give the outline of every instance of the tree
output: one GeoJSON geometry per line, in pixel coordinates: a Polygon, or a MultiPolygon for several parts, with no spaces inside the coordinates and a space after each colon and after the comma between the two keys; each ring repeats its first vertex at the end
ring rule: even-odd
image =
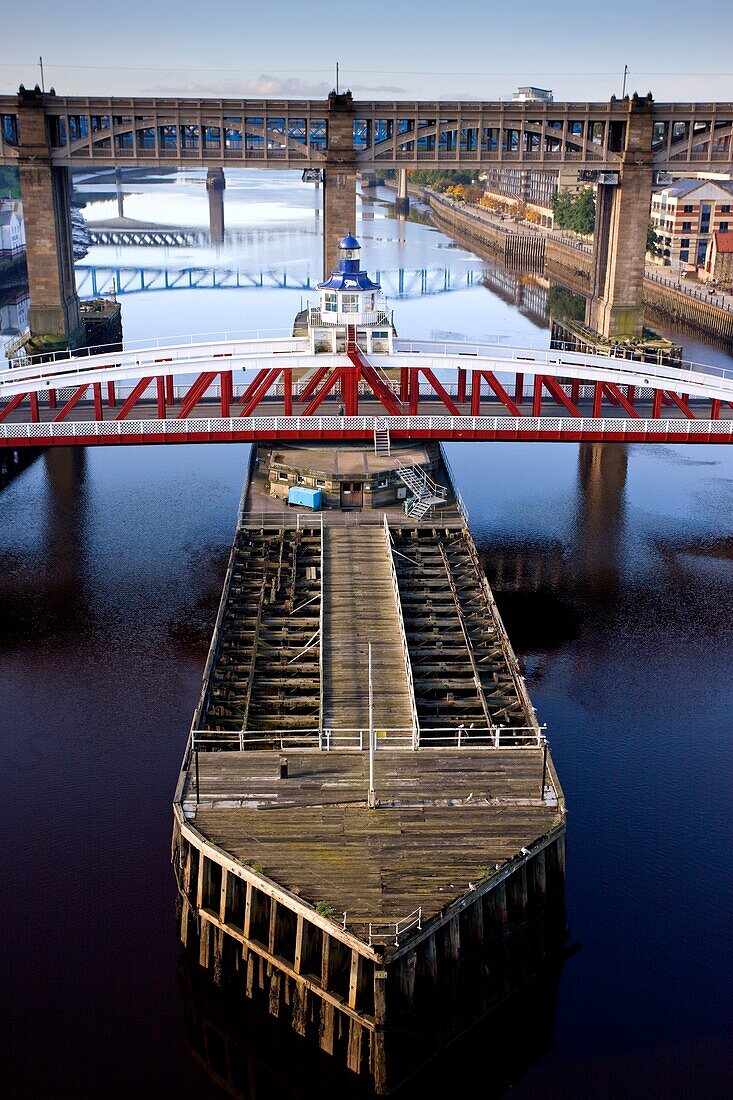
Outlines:
{"type": "Polygon", "coordinates": [[[561,229],[570,229],[573,209],[573,197],[567,189],[556,190],[553,202],[553,206],[554,224],[561,229]]]}
{"type": "Polygon", "coordinates": [[[553,203],[554,224],[559,228],[572,230],[583,235],[587,235],[593,232],[595,223],[595,200],[592,188],[586,186],[574,197],[568,189],[557,190],[553,203]]]}
{"type": "Polygon", "coordinates": [[[20,199],[20,191],[18,170],[12,167],[6,166],[0,166],[0,198],[20,199]]]}
{"type": "Polygon", "coordinates": [[[662,254],[661,238],[657,233],[653,222],[650,218],[648,225],[646,248],[647,253],[657,256],[662,254]]]}

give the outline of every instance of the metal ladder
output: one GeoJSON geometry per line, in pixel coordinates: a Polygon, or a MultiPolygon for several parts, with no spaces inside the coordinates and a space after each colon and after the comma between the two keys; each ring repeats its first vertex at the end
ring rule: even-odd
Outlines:
{"type": "Polygon", "coordinates": [[[389,428],[387,422],[382,418],[376,419],[374,430],[374,447],[375,455],[388,457],[391,453],[391,441],[389,428]]]}

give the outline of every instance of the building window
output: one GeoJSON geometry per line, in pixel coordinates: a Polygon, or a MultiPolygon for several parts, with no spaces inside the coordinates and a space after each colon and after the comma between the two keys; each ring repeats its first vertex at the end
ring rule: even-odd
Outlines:
{"type": "Polygon", "coordinates": [[[723,204],[720,208],[720,212],[724,214],[728,214],[731,212],[731,208],[730,204],[723,204]]]}
{"type": "Polygon", "coordinates": [[[693,209],[694,209],[692,204],[688,204],[683,206],[683,213],[693,213],[693,209]]]}
{"type": "Polygon", "coordinates": [[[341,294],[341,311],[345,313],[357,313],[359,310],[359,296],[356,294],[341,294]]]}
{"type": "Polygon", "coordinates": [[[704,234],[709,232],[710,228],[711,213],[712,209],[711,204],[702,204],[701,209],[700,228],[700,232],[704,234]]]}
{"type": "Polygon", "coordinates": [[[325,311],[336,312],[337,310],[337,297],[336,293],[327,292],[325,295],[325,311]]]}
{"type": "Polygon", "coordinates": [[[729,222],[727,221],[721,221],[720,224],[720,232],[728,232],[729,228],[729,222]]]}
{"type": "Polygon", "coordinates": [[[680,261],[683,263],[687,263],[689,260],[689,250],[681,250],[680,253],[680,261]]]}
{"type": "Polygon", "coordinates": [[[690,244],[690,239],[688,238],[685,238],[681,239],[680,244],[681,248],[689,248],[690,244]]]}
{"type": "Polygon", "coordinates": [[[382,489],[388,487],[389,482],[388,478],[383,478],[379,480],[378,484],[378,488],[382,489]]]}
{"type": "Polygon", "coordinates": [[[326,484],[325,480],[321,479],[315,479],[315,484],[316,488],[325,488],[326,484]]]}
{"type": "Polygon", "coordinates": [[[682,232],[692,232],[692,221],[687,221],[682,223],[682,232]]]}
{"type": "Polygon", "coordinates": [[[287,473],[280,471],[279,470],[277,476],[279,481],[284,482],[288,482],[289,478],[287,473]]]}

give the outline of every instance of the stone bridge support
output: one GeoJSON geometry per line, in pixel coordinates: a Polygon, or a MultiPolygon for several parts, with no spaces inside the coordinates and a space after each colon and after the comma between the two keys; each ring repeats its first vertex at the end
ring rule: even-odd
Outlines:
{"type": "Polygon", "coordinates": [[[43,96],[35,92],[20,92],[18,99],[19,129],[22,142],[22,152],[18,160],[20,187],[26,235],[26,253],[30,298],[29,325],[32,336],[62,338],[74,345],[83,333],[75,284],[72,234],[70,216],[71,179],[69,169],[52,167],[43,96]]]}
{"type": "Polygon", "coordinates": [[[351,92],[339,95],[332,91],[328,100],[328,150],[323,175],[323,266],[324,278],[338,266],[338,243],[347,233],[356,231],[356,163],[353,136],[354,113],[351,92]]]}
{"type": "Polygon", "coordinates": [[[653,178],[652,140],[653,132],[652,98],[639,99],[635,94],[629,102],[626,122],[611,122],[611,150],[623,153],[619,186],[598,185],[597,194],[592,295],[588,303],[586,318],[589,326],[608,339],[641,336],[643,329],[642,287],[644,278],[646,246],[653,178]]]}
{"type": "Polygon", "coordinates": [[[224,241],[225,224],[224,219],[224,192],[226,185],[223,168],[208,168],[206,182],[209,204],[209,216],[211,244],[221,246],[224,241]]]}
{"type": "Polygon", "coordinates": [[[409,207],[410,203],[407,186],[407,170],[403,168],[397,170],[397,196],[395,202],[395,211],[398,216],[406,216],[409,212],[409,207]]]}

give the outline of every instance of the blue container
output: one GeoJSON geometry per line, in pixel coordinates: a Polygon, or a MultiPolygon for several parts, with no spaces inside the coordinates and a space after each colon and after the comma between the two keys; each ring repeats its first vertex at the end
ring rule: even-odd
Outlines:
{"type": "Polygon", "coordinates": [[[289,488],[288,493],[288,504],[307,508],[316,511],[322,510],[322,491],[304,486],[294,485],[289,488]]]}

